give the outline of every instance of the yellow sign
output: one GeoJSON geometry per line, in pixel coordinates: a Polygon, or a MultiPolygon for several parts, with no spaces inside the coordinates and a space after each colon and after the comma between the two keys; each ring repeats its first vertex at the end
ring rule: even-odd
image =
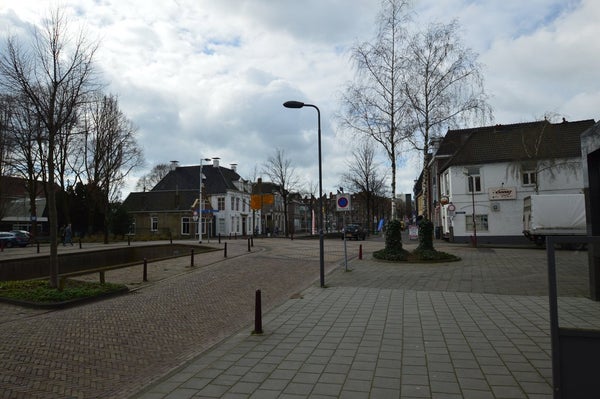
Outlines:
{"type": "Polygon", "coordinates": [[[274,202],[274,195],[272,194],[254,194],[252,195],[251,196],[251,201],[250,203],[251,209],[256,210],[260,210],[262,206],[267,205],[272,205],[274,202]]]}

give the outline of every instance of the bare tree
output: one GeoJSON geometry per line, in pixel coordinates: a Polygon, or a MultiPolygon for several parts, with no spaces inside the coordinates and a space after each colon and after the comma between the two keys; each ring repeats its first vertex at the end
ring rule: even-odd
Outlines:
{"type": "Polygon", "coordinates": [[[99,209],[104,216],[104,243],[108,243],[108,231],[110,219],[110,204],[118,199],[125,177],[135,168],[142,164],[142,154],[135,138],[136,130],[131,123],[119,109],[116,97],[112,96],[98,96],[86,106],[83,116],[84,136],[84,157],[85,167],[84,172],[87,178],[89,192],[94,203],[89,206],[89,210],[99,209]]]}
{"type": "Polygon", "coordinates": [[[146,174],[141,177],[136,184],[136,190],[141,191],[145,191],[151,189],[167,175],[171,169],[170,165],[165,163],[161,163],[154,166],[149,173],[146,174]]]}
{"type": "Polygon", "coordinates": [[[378,166],[375,161],[375,150],[369,141],[364,142],[353,151],[351,160],[347,162],[348,172],[342,175],[342,180],[343,184],[353,191],[364,197],[366,208],[366,218],[362,225],[371,227],[371,213],[373,206],[373,198],[383,193],[385,185],[385,176],[379,174],[378,166]]]}
{"type": "Polygon", "coordinates": [[[427,160],[430,140],[442,134],[444,130],[475,117],[480,119],[480,123],[491,117],[491,109],[486,100],[481,67],[474,52],[463,46],[458,32],[459,26],[455,20],[448,24],[431,24],[426,31],[420,31],[413,35],[404,53],[405,60],[402,79],[403,98],[407,99],[406,107],[411,123],[410,134],[406,137],[413,147],[422,153],[424,162],[423,191],[425,208],[422,213],[428,218],[428,175],[427,160]]]}
{"type": "Polygon", "coordinates": [[[10,167],[10,155],[13,143],[11,131],[12,116],[14,112],[14,99],[7,95],[2,95],[0,98],[0,220],[5,216],[5,212],[8,205],[8,200],[5,196],[2,183],[3,177],[7,175],[7,171],[10,167]]]}
{"type": "Polygon", "coordinates": [[[382,9],[378,17],[379,31],[373,43],[368,42],[357,45],[352,52],[352,57],[356,70],[355,81],[349,84],[342,96],[342,110],[340,116],[342,125],[379,143],[383,148],[391,164],[392,208],[391,216],[395,219],[396,172],[399,147],[405,137],[407,118],[407,100],[403,92],[402,71],[404,64],[403,55],[407,40],[406,25],[408,21],[407,0],[384,0],[382,9]]]}
{"type": "Polygon", "coordinates": [[[74,116],[89,92],[95,88],[93,76],[93,59],[98,45],[88,43],[83,31],[71,34],[67,20],[60,8],[50,12],[48,18],[44,20],[42,30],[35,30],[31,48],[20,44],[14,36],[7,39],[6,52],[0,56],[0,74],[3,78],[0,82],[9,92],[25,96],[31,103],[44,129],[46,148],[42,164],[45,168],[45,185],[50,233],[50,282],[52,287],[58,287],[58,271],[57,236],[58,224],[55,181],[56,157],[59,153],[60,132],[65,130],[73,121],[74,116]]]}
{"type": "Polygon", "coordinates": [[[291,163],[291,160],[285,156],[285,152],[283,149],[277,148],[273,156],[270,157],[264,165],[264,172],[270,179],[272,183],[278,186],[278,191],[282,198],[284,206],[285,234],[287,237],[289,231],[288,220],[288,204],[289,194],[298,188],[299,180],[291,163]]]}
{"type": "MultiPolygon", "coordinates": [[[[10,132],[13,144],[10,153],[10,163],[12,172],[25,180],[25,188],[28,196],[30,216],[33,217],[37,215],[37,205],[36,200],[40,192],[44,188],[39,183],[42,177],[41,153],[39,145],[43,133],[43,129],[37,113],[27,98],[22,96],[20,99],[14,98],[12,102],[12,114],[10,120],[10,132]]],[[[37,236],[37,223],[33,222],[30,231],[33,237],[37,236]]]]}

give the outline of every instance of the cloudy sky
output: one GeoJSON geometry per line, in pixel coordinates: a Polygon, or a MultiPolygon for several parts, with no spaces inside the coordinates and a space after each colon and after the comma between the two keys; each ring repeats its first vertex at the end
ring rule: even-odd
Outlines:
{"type": "MultiPolygon", "coordinates": [[[[109,92],[118,95],[122,109],[138,128],[138,140],[144,151],[147,166],[132,175],[123,195],[132,190],[138,178],[156,164],[177,160],[182,165],[198,165],[200,158],[221,157],[221,165],[238,164],[238,172],[247,179],[258,177],[265,162],[277,148],[283,149],[306,186],[315,186],[318,180],[316,114],[313,108],[287,109],[281,105],[285,100],[296,100],[317,105],[321,109],[324,192],[335,191],[347,166],[355,142],[337,126],[333,116],[339,109],[339,96],[345,84],[354,77],[348,51],[354,44],[372,39],[381,0],[163,0],[62,0],[60,4],[75,22],[84,26],[89,38],[101,41],[96,61],[109,92]]],[[[460,21],[464,44],[479,54],[496,123],[507,124],[535,120],[550,112],[570,120],[600,119],[600,2],[593,0],[415,0],[413,8],[417,23],[460,21]]],[[[57,1],[37,0],[0,0],[0,36],[27,32],[29,24],[37,24],[57,1]]],[[[402,158],[397,180],[399,193],[409,193],[418,174],[418,159],[406,153],[402,158]]],[[[381,156],[382,171],[388,171],[389,163],[381,156]]]]}

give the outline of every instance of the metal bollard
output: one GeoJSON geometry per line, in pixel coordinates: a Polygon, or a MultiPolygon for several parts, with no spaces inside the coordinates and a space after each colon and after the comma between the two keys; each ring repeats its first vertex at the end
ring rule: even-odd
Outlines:
{"type": "Polygon", "coordinates": [[[143,281],[146,282],[148,281],[147,276],[147,260],[145,257],[143,260],[143,281]]]}
{"type": "Polygon", "coordinates": [[[251,252],[251,247],[250,238],[248,238],[248,252],[251,252]]]}
{"type": "Polygon", "coordinates": [[[40,253],[40,245],[39,241],[36,241],[37,247],[37,253],[40,253]]]}
{"type": "Polygon", "coordinates": [[[130,246],[131,241],[131,237],[129,234],[127,238],[128,240],[128,246],[130,246]]]}
{"type": "Polygon", "coordinates": [[[221,242],[221,235],[219,232],[218,241],[219,245],[221,242]]]}
{"type": "Polygon", "coordinates": [[[260,290],[256,290],[255,297],[255,328],[252,334],[263,334],[262,323],[261,299],[261,292],[260,290]]]}
{"type": "Polygon", "coordinates": [[[250,237],[251,243],[252,248],[254,245],[253,241],[253,237],[250,237]]]}
{"type": "Polygon", "coordinates": [[[227,258],[227,242],[225,242],[224,245],[224,257],[227,258]]]}
{"type": "Polygon", "coordinates": [[[362,244],[360,244],[359,249],[359,254],[358,259],[361,260],[362,260],[363,256],[362,255],[362,244]]]}
{"type": "Polygon", "coordinates": [[[79,240],[79,249],[83,248],[82,247],[82,242],[80,238],[79,240]]]}
{"type": "Polygon", "coordinates": [[[191,249],[191,260],[190,267],[193,268],[194,266],[194,251],[195,250],[191,249]]]}

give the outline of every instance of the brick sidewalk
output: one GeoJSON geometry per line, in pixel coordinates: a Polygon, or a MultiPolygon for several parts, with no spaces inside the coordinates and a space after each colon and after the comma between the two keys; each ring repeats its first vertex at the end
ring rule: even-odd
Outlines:
{"type": "MultiPolygon", "coordinates": [[[[140,269],[108,278],[141,288],[131,294],[65,310],[53,311],[32,311],[9,305],[0,305],[0,398],[124,398],[142,390],[144,398],[173,397],[244,397],[296,393],[303,397],[344,392],[363,398],[365,385],[375,389],[371,394],[397,393],[397,383],[414,393],[433,392],[451,393],[458,388],[502,397],[501,392],[524,392],[529,383],[547,398],[548,370],[545,258],[544,251],[479,249],[441,244],[439,248],[463,257],[459,263],[429,265],[398,265],[370,261],[371,250],[382,248],[382,241],[348,242],[348,252],[354,260],[362,244],[366,259],[351,261],[351,273],[340,268],[343,252],[340,241],[326,241],[327,290],[318,288],[318,240],[265,239],[255,241],[255,248],[248,255],[245,240],[231,241],[227,260],[220,251],[198,259],[193,270],[188,257],[152,264],[148,283],[141,284],[140,269]],[[258,337],[251,336],[255,289],[262,289],[266,334],[258,337]],[[512,360],[522,369],[523,359],[536,367],[537,378],[524,369],[525,379],[514,376],[521,371],[509,369],[511,379],[494,366],[499,359],[508,364],[515,348],[523,355],[512,360]],[[464,343],[439,360],[440,368],[463,364],[454,371],[436,369],[443,342],[464,343]],[[491,346],[501,345],[488,360],[480,357],[491,346]],[[476,362],[484,376],[470,376],[476,362]],[[447,387],[440,392],[436,383],[447,387]]],[[[562,286],[571,296],[584,295],[580,277],[582,253],[564,252],[559,274],[569,280],[562,286]]],[[[587,300],[573,296],[570,305],[574,315],[587,300]]],[[[581,311],[590,320],[600,320],[594,307],[581,311]]]]}

